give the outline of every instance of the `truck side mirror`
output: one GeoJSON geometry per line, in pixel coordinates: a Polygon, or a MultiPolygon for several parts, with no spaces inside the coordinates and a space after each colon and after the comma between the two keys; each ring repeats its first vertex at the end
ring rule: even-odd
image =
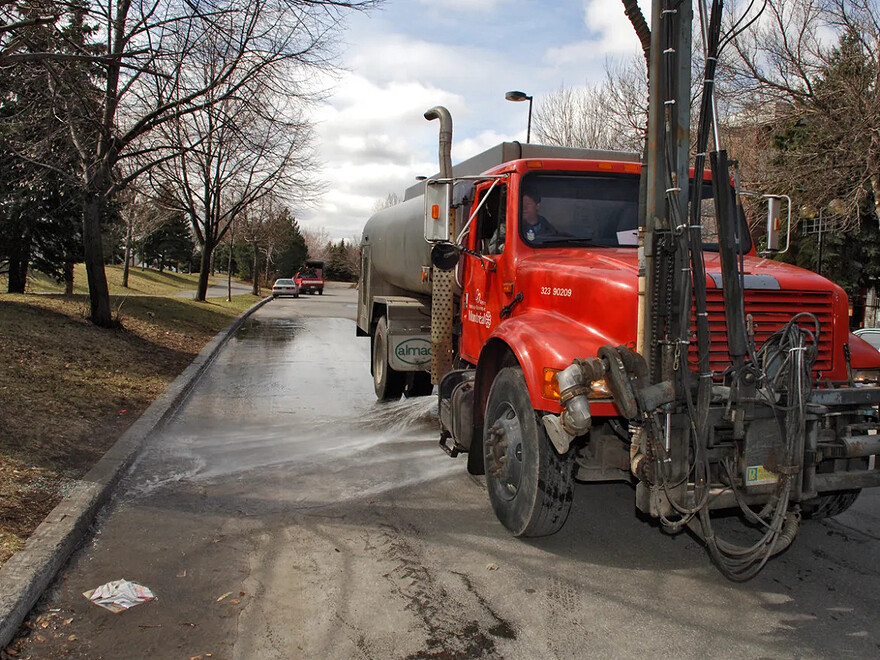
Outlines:
{"type": "Polygon", "coordinates": [[[431,262],[434,267],[440,270],[446,271],[450,270],[456,266],[459,260],[459,252],[455,245],[447,242],[441,242],[434,245],[431,251],[431,262]]]}
{"type": "Polygon", "coordinates": [[[448,180],[436,180],[428,179],[425,183],[425,217],[424,232],[425,240],[431,243],[438,242],[448,242],[450,238],[449,220],[451,203],[452,183],[448,180]]]}

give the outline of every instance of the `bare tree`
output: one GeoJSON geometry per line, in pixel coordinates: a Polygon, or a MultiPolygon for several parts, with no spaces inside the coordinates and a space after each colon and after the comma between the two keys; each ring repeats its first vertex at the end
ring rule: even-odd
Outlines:
{"type": "Polygon", "coordinates": [[[398,204],[402,201],[399,195],[393,192],[389,192],[384,198],[378,199],[373,203],[372,212],[375,213],[386,208],[389,208],[398,204]]]}
{"type": "Polygon", "coordinates": [[[331,243],[329,234],[325,228],[321,227],[316,229],[300,229],[305,240],[308,251],[308,255],[310,259],[326,261],[329,259],[329,250],[331,243]]]}
{"type": "Polygon", "coordinates": [[[84,0],[77,10],[81,24],[97,32],[93,38],[102,51],[95,57],[94,46],[76,46],[73,57],[90,57],[93,68],[90,76],[68,75],[64,58],[42,61],[48,72],[52,96],[77,148],[85,200],[83,206],[83,243],[89,284],[91,320],[106,327],[112,323],[100,231],[107,205],[114,194],[158,161],[172,157],[166,149],[158,149],[144,139],[158,127],[204,109],[236,95],[248,93],[248,83],[265,70],[284,64],[302,67],[322,66],[328,64],[330,36],[346,9],[367,9],[374,0],[220,0],[208,3],[179,0],[110,0],[102,2],[84,0]],[[207,75],[203,68],[206,52],[212,49],[223,56],[207,75]],[[137,156],[139,164],[126,176],[119,175],[117,167],[123,160],[137,156]]]}
{"type": "MultiPolygon", "coordinates": [[[[163,144],[174,156],[154,167],[150,176],[160,183],[171,187],[179,209],[188,215],[202,251],[200,273],[196,299],[204,301],[206,294],[213,250],[229,229],[232,219],[267,196],[284,197],[289,201],[305,202],[320,190],[313,174],[316,168],[312,157],[311,128],[293,102],[304,95],[296,96],[296,90],[280,84],[282,70],[267,66],[235,90],[227,90],[224,82],[216,86],[208,93],[208,98],[218,97],[210,105],[170,121],[159,130],[163,144]]],[[[200,85],[213,78],[225,57],[215,49],[210,47],[194,76],[201,75],[200,85]]]]}
{"type": "Polygon", "coordinates": [[[647,114],[647,82],[644,62],[639,59],[635,59],[625,64],[606,66],[606,79],[599,85],[592,87],[562,87],[540,100],[534,115],[533,129],[538,141],[548,144],[610,150],[640,150],[643,144],[647,114]]]}
{"type": "Polygon", "coordinates": [[[859,220],[859,209],[869,202],[880,219],[880,91],[880,8],[874,0],[780,0],[768,4],[761,21],[754,29],[733,37],[727,60],[738,116],[748,118],[732,126],[742,134],[744,125],[761,134],[774,135],[784,148],[775,150],[772,159],[755,152],[755,168],[767,179],[785,187],[818,209],[832,204],[854,224],[859,220]]]}
{"type": "Polygon", "coordinates": [[[136,240],[142,240],[147,236],[165,225],[172,219],[174,212],[167,204],[162,202],[161,197],[151,197],[132,187],[121,192],[118,198],[119,213],[126,227],[126,232],[124,250],[124,266],[122,280],[122,286],[128,289],[129,271],[130,265],[133,258],[133,248],[136,240]]]}

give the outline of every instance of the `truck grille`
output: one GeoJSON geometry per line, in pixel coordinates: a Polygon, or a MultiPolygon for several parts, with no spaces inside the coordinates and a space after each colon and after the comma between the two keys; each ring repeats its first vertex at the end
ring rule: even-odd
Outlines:
{"type": "MultiPolygon", "coordinates": [[[[755,324],[755,344],[758,349],[776,331],[783,327],[795,314],[802,312],[813,313],[819,320],[821,330],[818,355],[813,372],[826,372],[832,369],[833,300],[830,292],[819,291],[763,290],[745,290],[745,312],[753,316],[755,324]]],[[[710,352],[710,368],[717,373],[724,371],[730,364],[726,324],[722,290],[710,288],[707,292],[707,307],[711,337],[710,352]]],[[[697,351],[694,339],[689,348],[689,362],[692,369],[697,368],[697,351]]],[[[806,321],[798,324],[803,328],[812,330],[812,324],[806,321]]],[[[696,332],[695,320],[692,316],[692,340],[696,332]]]]}

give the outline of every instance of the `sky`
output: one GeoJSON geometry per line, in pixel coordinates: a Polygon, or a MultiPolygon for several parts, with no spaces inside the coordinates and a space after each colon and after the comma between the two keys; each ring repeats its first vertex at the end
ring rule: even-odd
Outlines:
{"type": "MultiPolygon", "coordinates": [[[[332,81],[325,100],[312,108],[317,140],[317,154],[326,191],[313,207],[298,210],[297,217],[302,228],[325,232],[332,241],[359,236],[376,203],[392,192],[400,196],[420,176],[437,172],[439,121],[427,122],[424,111],[441,104],[450,111],[453,122],[452,160],[454,164],[503,141],[526,140],[528,104],[505,101],[505,92],[516,89],[534,97],[535,109],[545,95],[561,88],[595,84],[603,79],[606,61],[631,58],[642,50],[619,0],[385,0],[379,9],[348,15],[339,49],[341,70],[332,81]]],[[[642,10],[649,17],[650,2],[641,1],[642,10]]]]}

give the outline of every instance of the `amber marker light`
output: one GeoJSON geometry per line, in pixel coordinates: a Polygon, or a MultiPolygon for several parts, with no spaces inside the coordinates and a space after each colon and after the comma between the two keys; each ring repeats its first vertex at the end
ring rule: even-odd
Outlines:
{"type": "Polygon", "coordinates": [[[560,396],[559,386],[557,378],[558,369],[548,368],[545,367],[543,371],[542,396],[549,399],[559,400],[560,396]]]}
{"type": "Polygon", "coordinates": [[[543,161],[537,160],[530,160],[532,161],[527,161],[527,167],[533,169],[539,169],[543,168],[543,161]]]}
{"type": "Polygon", "coordinates": [[[439,219],[439,205],[435,204],[431,206],[431,213],[432,219],[437,220],[439,219]]]}

